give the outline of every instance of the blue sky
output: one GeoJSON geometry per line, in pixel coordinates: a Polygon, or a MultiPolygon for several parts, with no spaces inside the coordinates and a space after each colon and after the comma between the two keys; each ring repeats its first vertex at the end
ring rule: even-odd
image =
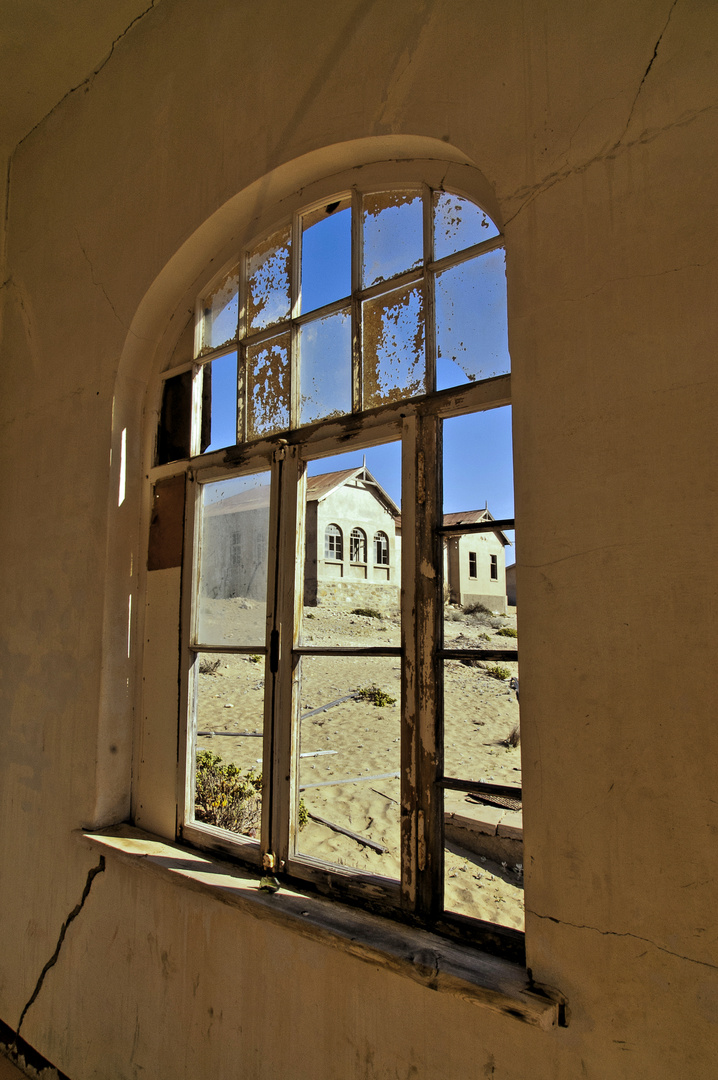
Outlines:
{"type": "MultiPolygon", "coordinates": [[[[437,381],[439,388],[466,383],[467,376],[481,379],[509,370],[506,319],[504,252],[498,249],[443,272],[437,278],[437,326],[438,346],[437,381]]],[[[495,518],[513,517],[513,484],[510,407],[450,419],[443,422],[444,513],[488,507],[495,518]]],[[[304,230],[302,258],[302,310],[308,312],[349,295],[351,288],[351,210],[341,205],[335,212],[314,222],[304,230]]],[[[365,272],[374,277],[401,271],[397,258],[413,265],[420,254],[420,201],[382,196],[367,205],[364,224],[371,265],[365,272]]],[[[343,412],[350,409],[350,345],[346,317],[336,315],[331,325],[309,324],[303,332],[307,342],[332,342],[324,373],[322,353],[307,353],[309,377],[301,392],[308,397],[303,414],[311,421],[334,407],[343,412]]],[[[448,193],[436,193],[436,255],[447,254],[497,234],[495,228],[479,208],[448,193]]],[[[236,352],[212,362],[212,439],[208,451],[235,443],[237,366],[236,352]]],[[[310,474],[361,465],[364,452],[368,468],[396,502],[400,502],[400,454],[398,444],[388,444],[309,463],[310,474]]],[[[386,339],[402,336],[401,323],[385,321],[386,339]]],[[[507,563],[515,558],[511,548],[507,553],[507,563]]]]}

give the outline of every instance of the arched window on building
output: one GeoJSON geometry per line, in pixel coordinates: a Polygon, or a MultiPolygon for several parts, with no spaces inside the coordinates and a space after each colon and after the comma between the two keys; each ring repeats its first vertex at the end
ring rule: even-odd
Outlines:
{"type": "Polygon", "coordinates": [[[341,528],[337,525],[332,523],[328,525],[325,531],[325,559],[333,561],[342,561],[343,557],[343,536],[341,528]]]}
{"type": "Polygon", "coordinates": [[[366,563],[367,559],[367,546],[366,535],[362,529],[358,528],[354,528],[351,532],[350,537],[350,562],[355,563],[366,563]]]}
{"type": "Polygon", "coordinates": [[[387,535],[382,531],[378,531],[374,536],[373,545],[374,543],[374,559],[375,565],[389,565],[389,544],[387,535]]]}

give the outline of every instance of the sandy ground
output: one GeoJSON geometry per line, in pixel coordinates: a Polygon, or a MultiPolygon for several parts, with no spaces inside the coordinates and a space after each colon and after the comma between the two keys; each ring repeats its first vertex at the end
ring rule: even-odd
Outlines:
{"type": "MultiPolygon", "coordinates": [[[[400,663],[399,657],[304,657],[301,672],[301,711],[300,788],[308,811],[387,847],[381,854],[311,819],[298,836],[297,851],[331,863],[399,879],[400,663]],[[310,716],[304,715],[373,684],[397,701],[379,707],[366,700],[348,700],[310,716]]],[[[445,775],[520,785],[520,750],[503,744],[518,721],[518,703],[507,682],[492,677],[484,668],[447,659],[445,673],[445,775]]],[[[197,750],[209,750],[241,768],[261,770],[264,678],[263,656],[205,654],[205,661],[220,661],[216,673],[199,675],[197,725],[197,750]]],[[[447,843],[445,858],[445,909],[519,928],[523,927],[523,891],[520,873],[447,843]]],[[[303,643],[313,645],[399,645],[399,616],[388,611],[382,620],[355,615],[339,606],[305,609],[303,643]]],[[[264,610],[251,600],[216,600],[204,618],[209,640],[262,641],[264,610]]],[[[445,624],[446,648],[515,648],[517,641],[497,634],[499,628],[515,627],[515,616],[488,619],[465,615],[449,607],[445,624]]],[[[447,794],[447,808],[481,819],[481,806],[454,792],[447,794]]],[[[512,675],[518,674],[516,663],[505,664],[512,675]]]]}

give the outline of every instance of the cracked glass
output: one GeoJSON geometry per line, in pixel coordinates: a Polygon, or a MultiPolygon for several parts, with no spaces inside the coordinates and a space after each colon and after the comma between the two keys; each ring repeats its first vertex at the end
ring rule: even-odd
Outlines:
{"type": "Polygon", "coordinates": [[[247,261],[247,311],[249,333],[264,329],[289,318],[291,306],[290,291],[291,247],[291,227],[287,225],[273,234],[248,253],[247,261]]]}
{"type": "Polygon", "coordinates": [[[437,360],[437,390],[503,374],[510,372],[510,359],[508,347],[505,253],[501,248],[454,266],[436,275],[435,294],[437,360]]]}
{"type": "Polygon", "coordinates": [[[248,346],[246,350],[247,374],[248,434],[249,439],[271,434],[288,428],[290,419],[289,406],[289,334],[285,333],[256,345],[248,346]]]}
{"type": "Polygon", "coordinates": [[[351,312],[347,309],[301,324],[298,335],[300,383],[300,424],[308,424],[323,418],[339,416],[351,412],[352,402],[351,357],[351,312]]]}
{"type": "Polygon", "coordinates": [[[235,341],[238,333],[238,307],[239,267],[235,266],[226,275],[220,283],[202,302],[202,351],[217,348],[235,341]]]}
{"type": "Polygon", "coordinates": [[[424,317],[423,293],[420,285],[410,285],[364,302],[362,308],[364,407],[368,408],[425,392],[424,317]]]}
{"type": "Polygon", "coordinates": [[[421,266],[423,259],[423,207],[421,194],[409,192],[379,192],[363,196],[363,260],[362,283],[365,288],[421,266]]]}
{"type": "Polygon", "coordinates": [[[438,260],[498,236],[499,232],[493,222],[480,207],[463,197],[446,192],[435,192],[433,196],[434,218],[434,259],[438,260]]]}

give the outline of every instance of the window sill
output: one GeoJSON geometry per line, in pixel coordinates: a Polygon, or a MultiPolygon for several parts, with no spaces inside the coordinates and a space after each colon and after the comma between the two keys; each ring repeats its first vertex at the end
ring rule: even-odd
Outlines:
{"type": "Polygon", "coordinates": [[[325,946],[341,949],[362,961],[381,966],[439,992],[447,993],[546,1030],[559,1024],[563,1011],[560,995],[530,988],[525,968],[477,950],[322,897],[308,895],[284,886],[275,894],[260,891],[258,876],[205,853],[170,843],[125,823],[102,830],[78,833],[82,842],[105,856],[148,871],[202,893],[259,918],[264,918],[325,946]]]}

